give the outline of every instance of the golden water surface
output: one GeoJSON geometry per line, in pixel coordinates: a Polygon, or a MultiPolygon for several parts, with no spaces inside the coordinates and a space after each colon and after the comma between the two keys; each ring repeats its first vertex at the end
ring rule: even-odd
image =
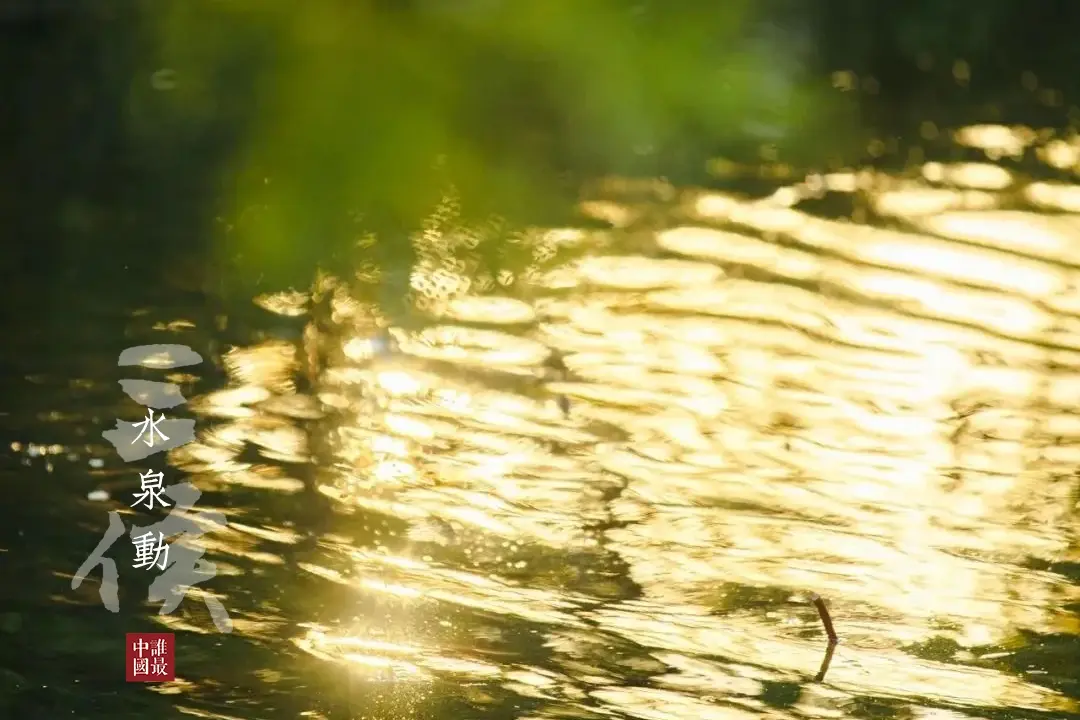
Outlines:
{"type": "MultiPolygon", "coordinates": [[[[425,322],[400,324],[356,290],[366,279],[322,276],[313,290],[260,297],[257,304],[286,318],[309,314],[303,340],[275,339],[227,351],[228,385],[193,401],[200,437],[170,458],[204,491],[242,492],[252,502],[221,506],[231,528],[206,536],[238,634],[271,644],[299,679],[340,672],[354,717],[695,718],[971,717],[1008,708],[1066,716],[1080,709],[1038,669],[1015,659],[1037,637],[1080,635],[1076,472],[1080,459],[1080,187],[1071,180],[1080,143],[1024,129],[985,126],[958,132],[956,142],[986,153],[986,162],[927,163],[902,178],[867,172],[814,176],[755,197],[611,180],[592,190],[580,209],[609,228],[535,228],[512,239],[527,261],[485,276],[468,233],[442,221],[416,237],[409,299],[425,322]],[[331,509],[316,531],[299,520],[270,523],[251,503],[307,504],[315,494],[331,509]],[[827,646],[813,594],[826,598],[841,640],[823,682],[813,682],[827,646]],[[229,594],[253,572],[278,588],[276,599],[229,594]],[[1039,159],[1050,181],[1020,174],[1005,161],[1022,155],[1039,159]]],[[[283,667],[248,668],[248,692],[282,681],[283,667]]],[[[214,632],[198,613],[161,619],[176,630],[214,632]]]]}

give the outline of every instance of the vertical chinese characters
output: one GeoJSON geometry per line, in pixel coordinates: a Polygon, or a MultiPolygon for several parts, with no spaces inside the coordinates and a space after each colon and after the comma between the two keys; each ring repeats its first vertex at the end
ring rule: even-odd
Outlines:
{"type": "MultiPolygon", "coordinates": [[[[132,527],[129,533],[134,550],[133,568],[161,571],[149,587],[149,600],[162,602],[161,615],[174,611],[190,588],[217,575],[214,564],[202,559],[203,550],[190,548],[191,542],[208,531],[205,526],[225,527],[225,517],[219,512],[204,512],[194,516],[202,525],[194,523],[190,511],[201,494],[192,484],[182,483],[166,487],[162,471],[150,469],[140,474],[140,487],[131,506],[148,509],[171,508],[165,518],[147,527],[132,527]],[[166,540],[179,535],[172,545],[166,540]]],[[[130,397],[147,408],[147,416],[139,422],[117,421],[115,428],[102,433],[126,462],[133,462],[180,446],[194,439],[194,420],[167,418],[164,411],[186,402],[178,386],[172,383],[124,379],[119,384],[130,397]]],[[[104,555],[126,530],[118,511],[109,512],[109,526],[102,539],[75,574],[71,584],[74,590],[98,566],[102,568],[101,599],[106,608],[113,612],[119,612],[118,573],[115,562],[104,555]]],[[[203,359],[188,347],[181,345],[147,345],[129,348],[121,353],[118,365],[165,369],[201,363],[203,359]]],[[[217,629],[223,632],[231,632],[232,622],[222,604],[208,593],[201,593],[217,629]]]]}

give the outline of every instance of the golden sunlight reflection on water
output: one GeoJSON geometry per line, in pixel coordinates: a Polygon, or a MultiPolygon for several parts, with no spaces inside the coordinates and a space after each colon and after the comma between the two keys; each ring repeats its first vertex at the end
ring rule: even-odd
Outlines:
{"type": "MultiPolygon", "coordinates": [[[[1056,561],[1078,562],[1075,479],[1080,456],[1080,219],[1071,215],[1080,186],[1028,183],[997,164],[926,165],[919,180],[831,176],[815,187],[859,193],[881,221],[865,224],[813,215],[795,190],[764,199],[691,191],[661,203],[662,228],[537,233],[531,280],[483,293],[437,232],[420,236],[412,288],[433,321],[418,331],[394,327],[368,306],[339,297],[329,318],[313,318],[303,345],[273,340],[227,354],[230,387],[196,401],[205,432],[171,458],[199,482],[299,495],[308,484],[358,527],[373,528],[361,545],[326,535],[297,571],[347,592],[336,623],[310,622],[291,636],[297,647],[327,663],[350,665],[364,678],[392,682],[460,682],[469,701],[482,705],[503,694],[535,700],[535,717],[833,717],[854,698],[887,696],[936,716],[967,707],[1078,711],[1073,702],[1027,677],[979,663],[979,654],[1021,647],[1024,633],[1078,633],[1079,587],[1051,569],[1056,561]],[[807,593],[828,597],[843,642],[824,685],[809,685],[826,645],[807,593]],[[767,684],[804,683],[798,702],[783,710],[762,701],[767,684]],[[293,379],[316,347],[320,369],[310,394],[298,391],[293,379]],[[575,248],[579,257],[551,266],[555,246],[575,248]],[[955,649],[935,656],[919,649],[943,639],[955,649]]],[[[293,529],[255,525],[239,516],[222,554],[261,552],[300,541],[293,529]]],[[[957,133],[957,142],[1012,157],[1034,143],[1034,132],[984,126],[957,133]]],[[[309,297],[261,297],[260,306],[288,317],[309,297]]],[[[619,194],[611,191],[588,206],[606,215],[621,212],[619,194]]]]}

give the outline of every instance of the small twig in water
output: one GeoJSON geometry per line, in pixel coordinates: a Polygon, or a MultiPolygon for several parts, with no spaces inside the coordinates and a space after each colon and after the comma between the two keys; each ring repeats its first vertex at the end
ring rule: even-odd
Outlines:
{"type": "Polygon", "coordinates": [[[827,649],[818,673],[815,678],[816,683],[823,681],[828,670],[837,644],[839,639],[835,631],[831,617],[827,607],[823,599],[815,593],[811,593],[811,600],[817,609],[828,638],[828,642],[827,649]]]}
{"type": "Polygon", "coordinates": [[[810,597],[818,612],[830,643],[836,643],[839,639],[835,631],[833,623],[827,607],[823,599],[814,592],[810,597]]]}

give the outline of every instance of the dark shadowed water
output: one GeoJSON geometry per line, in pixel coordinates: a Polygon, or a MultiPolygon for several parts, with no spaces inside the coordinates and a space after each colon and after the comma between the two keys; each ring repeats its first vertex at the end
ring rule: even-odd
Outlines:
{"type": "Polygon", "coordinates": [[[27,288],[5,341],[6,496],[0,531],[0,716],[15,718],[636,718],[654,720],[769,718],[1068,718],[1080,714],[1080,559],[1077,467],[1080,461],[1080,187],[1069,178],[1080,149],[1074,138],[988,126],[961,132],[949,142],[987,160],[965,164],[913,164],[904,175],[864,173],[753,181],[730,167],[732,193],[653,183],[606,181],[588,191],[575,226],[496,231],[507,251],[493,263],[483,230],[458,224],[449,198],[412,242],[412,268],[359,269],[355,277],[323,275],[310,288],[222,308],[198,293],[150,284],[63,296],[78,307],[44,312],[27,288]],[[114,616],[99,604],[97,577],[72,592],[69,579],[105,530],[109,509],[145,524],[146,511],[129,508],[147,463],[124,464],[100,435],[120,418],[135,422],[145,413],[117,385],[131,376],[179,383],[191,402],[171,413],[196,420],[197,439],[156,462],[169,484],[187,480],[203,492],[198,508],[223,512],[230,526],[202,538],[219,575],[203,587],[224,603],[236,629],[220,635],[196,593],[166,617],[145,599],[150,572],[130,569],[130,549],[118,543],[122,611],[114,616]],[[123,635],[139,631],[176,632],[176,681],[151,686],[123,682],[123,635]],[[205,364],[170,371],[117,368],[124,347],[156,343],[185,343],[204,356],[205,364]],[[815,682],[828,644],[811,597],[825,597],[841,639],[823,681],[815,682]]]}

